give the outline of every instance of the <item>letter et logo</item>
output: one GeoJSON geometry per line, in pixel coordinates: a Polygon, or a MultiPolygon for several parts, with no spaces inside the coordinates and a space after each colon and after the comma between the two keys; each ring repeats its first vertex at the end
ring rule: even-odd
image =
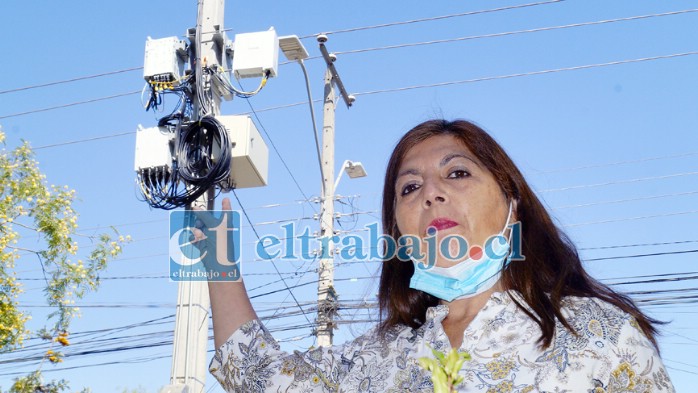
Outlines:
{"type": "Polygon", "coordinates": [[[220,211],[186,210],[170,212],[169,229],[169,275],[171,281],[237,281],[241,280],[240,261],[240,246],[241,242],[240,223],[240,213],[236,211],[220,211]]]}

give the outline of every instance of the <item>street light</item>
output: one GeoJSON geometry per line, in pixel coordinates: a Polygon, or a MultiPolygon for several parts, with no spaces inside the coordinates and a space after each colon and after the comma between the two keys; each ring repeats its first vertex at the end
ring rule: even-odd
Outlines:
{"type": "Polygon", "coordinates": [[[345,171],[349,177],[353,179],[368,176],[361,162],[353,162],[349,160],[345,160],[340,170],[339,175],[334,185],[333,191],[336,189],[342,176],[345,171]]]}
{"type": "Polygon", "coordinates": [[[288,35],[279,37],[279,44],[280,48],[288,60],[293,61],[301,61],[309,57],[308,53],[306,49],[301,42],[298,36],[294,35],[288,35]]]}

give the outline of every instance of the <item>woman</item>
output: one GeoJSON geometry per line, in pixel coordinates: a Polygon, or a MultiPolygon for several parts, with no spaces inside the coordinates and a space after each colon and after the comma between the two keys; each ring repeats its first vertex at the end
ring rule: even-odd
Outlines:
{"type": "Polygon", "coordinates": [[[510,158],[486,132],[468,121],[431,120],[411,129],[398,143],[390,159],[385,180],[383,202],[383,231],[395,239],[420,239],[406,263],[398,254],[383,263],[379,287],[380,325],[344,346],[314,349],[304,353],[284,354],[257,318],[241,283],[209,282],[217,352],[209,369],[228,391],[277,392],[433,392],[429,374],[418,366],[417,358],[431,355],[431,348],[445,352],[455,348],[469,353],[473,359],[464,363],[460,373],[465,379],[458,389],[464,392],[521,392],[544,391],[595,392],[674,392],[657,352],[655,321],[643,314],[631,300],[586,275],[574,246],[557,228],[510,158]],[[439,253],[421,252],[437,244],[439,253]],[[441,243],[428,239],[452,239],[441,243]]]}

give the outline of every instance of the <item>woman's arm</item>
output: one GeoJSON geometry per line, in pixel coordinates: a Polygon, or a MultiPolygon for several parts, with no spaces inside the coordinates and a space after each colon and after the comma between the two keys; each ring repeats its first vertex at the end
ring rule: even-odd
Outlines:
{"type": "MultiPolygon", "coordinates": [[[[213,326],[215,348],[219,348],[241,325],[258,317],[253,308],[241,277],[237,280],[208,280],[208,286],[213,326]]],[[[193,236],[191,243],[201,251],[201,257],[208,273],[217,272],[223,267],[218,262],[217,255],[228,255],[233,251],[228,249],[228,239],[217,241],[219,234],[216,230],[220,223],[209,211],[194,208],[193,212],[196,218],[196,223],[191,229],[193,236]],[[211,234],[211,230],[215,230],[215,235],[211,234]],[[204,228],[209,230],[204,233],[204,228]]],[[[222,202],[222,210],[231,211],[231,204],[229,198],[224,198],[222,202]]],[[[226,228],[225,232],[220,234],[226,238],[229,234],[229,230],[234,228],[226,228]]]]}
{"type": "MultiPolygon", "coordinates": [[[[318,393],[326,393],[336,391],[340,381],[350,367],[335,359],[343,353],[338,347],[318,348],[303,352],[288,353],[281,350],[280,346],[262,324],[253,308],[242,279],[235,281],[224,281],[209,280],[208,284],[216,352],[211,362],[209,370],[224,388],[228,392],[271,391],[298,391],[318,393]]],[[[201,242],[201,247],[212,255],[220,255],[227,252],[229,258],[233,256],[228,248],[219,248],[223,242],[216,242],[206,238],[201,230],[193,229],[195,243],[201,242]]],[[[198,216],[202,224],[211,229],[221,224],[206,212],[202,212],[198,216]]],[[[213,272],[220,268],[214,260],[203,258],[211,265],[206,267],[213,272]]],[[[224,198],[222,204],[222,210],[231,210],[230,199],[224,198]]]]}
{"type": "Polygon", "coordinates": [[[258,318],[252,306],[246,291],[245,285],[242,280],[237,282],[213,281],[209,281],[208,286],[211,305],[215,348],[219,348],[237,329],[245,323],[258,318]]]}
{"type": "MultiPolygon", "coordinates": [[[[238,281],[209,281],[208,285],[212,316],[215,348],[219,348],[240,326],[247,322],[258,318],[249,298],[244,284],[242,278],[238,281]]],[[[231,204],[229,198],[224,198],[222,202],[222,210],[231,210],[231,204]]]]}

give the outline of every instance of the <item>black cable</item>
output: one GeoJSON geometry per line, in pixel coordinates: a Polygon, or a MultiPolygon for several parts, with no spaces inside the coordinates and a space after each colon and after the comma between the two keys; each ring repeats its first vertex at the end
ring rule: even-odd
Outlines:
{"type": "Polygon", "coordinates": [[[294,175],[272,139],[269,133],[266,129],[261,121],[257,112],[248,98],[246,101],[252,113],[264,134],[286,170],[294,183],[306,202],[307,202],[315,213],[317,210],[313,204],[310,199],[303,190],[298,181],[294,175]]]}
{"type": "Polygon", "coordinates": [[[186,101],[181,111],[164,117],[159,122],[160,126],[172,129],[174,136],[174,161],[171,167],[162,167],[141,169],[138,174],[138,182],[141,188],[142,200],[146,201],[152,207],[166,210],[170,210],[188,205],[216,185],[221,184],[225,187],[232,187],[228,183],[232,159],[231,148],[228,131],[220,122],[213,117],[207,116],[196,122],[183,125],[187,118],[186,111],[191,107],[190,102],[186,101]]]}
{"type": "Polygon", "coordinates": [[[191,124],[183,130],[180,136],[179,143],[176,150],[176,157],[178,165],[178,175],[192,187],[203,188],[203,192],[218,183],[227,180],[230,174],[230,166],[232,158],[229,136],[225,126],[213,117],[209,116],[191,124]]]}
{"type": "MultiPolygon", "coordinates": [[[[284,285],[286,290],[289,292],[295,303],[301,311],[304,317],[308,323],[311,323],[307,316],[300,305],[297,299],[281,274],[274,260],[270,259],[272,265],[282,281],[284,285]]],[[[239,205],[246,219],[250,225],[254,233],[258,240],[261,239],[255,227],[242,204],[234,189],[233,190],[233,194],[239,205]]]]}

